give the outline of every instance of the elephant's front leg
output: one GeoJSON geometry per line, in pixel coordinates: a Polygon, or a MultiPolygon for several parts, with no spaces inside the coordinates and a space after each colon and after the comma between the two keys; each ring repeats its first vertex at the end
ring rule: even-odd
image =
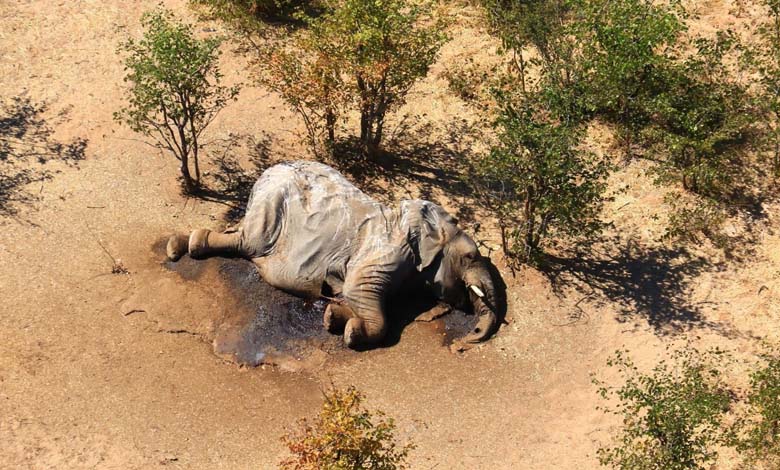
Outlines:
{"type": "Polygon", "coordinates": [[[418,316],[414,321],[423,322],[431,322],[451,312],[452,311],[452,307],[444,303],[439,302],[432,308],[418,316]]]}
{"type": "Polygon", "coordinates": [[[344,303],[355,314],[345,322],[344,341],[351,348],[372,346],[382,341],[387,333],[386,308],[386,301],[389,295],[397,289],[413,267],[410,254],[395,246],[371,247],[367,255],[358,257],[360,261],[351,266],[344,281],[343,290],[344,303]]]}
{"type": "Polygon", "coordinates": [[[376,276],[375,270],[369,270],[368,274],[355,276],[344,285],[344,295],[345,303],[354,314],[347,320],[344,330],[344,340],[346,345],[351,348],[370,346],[380,342],[384,339],[387,330],[385,312],[385,297],[390,285],[384,276],[376,276]]]}

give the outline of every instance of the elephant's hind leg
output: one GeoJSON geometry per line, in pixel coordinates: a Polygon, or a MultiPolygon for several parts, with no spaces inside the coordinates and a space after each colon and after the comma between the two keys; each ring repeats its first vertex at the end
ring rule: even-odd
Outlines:
{"type": "Polygon", "coordinates": [[[214,256],[235,257],[245,256],[242,240],[242,234],[241,230],[223,233],[213,232],[206,229],[199,229],[192,232],[188,237],[180,235],[174,235],[169,239],[167,247],[167,253],[169,260],[176,261],[187,252],[193,259],[202,259],[214,256]]]}

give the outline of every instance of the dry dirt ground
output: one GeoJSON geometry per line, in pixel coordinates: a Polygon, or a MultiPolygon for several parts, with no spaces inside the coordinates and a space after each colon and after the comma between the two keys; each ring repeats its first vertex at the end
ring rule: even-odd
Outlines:
{"type": "MultiPolygon", "coordinates": [[[[722,345],[749,357],[760,338],[777,340],[780,335],[780,207],[768,204],[755,251],[743,263],[721,262],[710,252],[686,256],[657,241],[664,222],[653,219],[663,201],[638,164],[625,167],[615,178],[615,186],[627,186],[605,210],[620,234],[596,249],[600,255],[580,262],[562,261],[551,276],[528,268],[512,275],[494,250],[492,255],[508,286],[508,322],[493,340],[464,354],[453,354],[443,345],[441,328],[416,322],[404,329],[396,345],[360,353],[345,351],[327,340],[298,366],[243,368],[213,353],[212,341],[247,305],[230,269],[246,269],[214,261],[176,273],[162,262],[159,240],[173,231],[225,226],[226,202],[182,198],[174,179],[177,164],[111,120],[122,101],[122,64],[115,47],[124,36],[140,34],[139,18],[155,1],[117,2],[94,0],[42,1],[0,0],[0,97],[5,102],[18,96],[48,107],[39,117],[53,130],[48,143],[86,141],[84,160],[66,164],[58,153],[34,171],[48,170],[53,177],[24,186],[28,198],[0,219],[0,468],[273,468],[285,452],[278,438],[300,417],[313,415],[319,408],[323,388],[353,384],[366,393],[369,407],[385,410],[397,420],[401,437],[419,445],[411,456],[414,469],[597,469],[596,450],[618,423],[595,409],[599,402],[589,374],[611,379],[605,360],[616,348],[627,347],[643,368],[656,362],[687,337],[700,346],[722,345]],[[110,274],[115,261],[129,272],[110,274]]],[[[415,162],[393,190],[437,199],[454,212],[464,212],[466,203],[437,162],[459,159],[458,129],[474,120],[466,106],[448,91],[440,72],[475,54],[489,54],[494,44],[465,13],[429,78],[415,89],[401,113],[413,127],[399,156],[415,162]]],[[[246,86],[239,101],[226,110],[208,132],[212,138],[225,139],[231,134],[253,137],[265,162],[308,157],[297,136],[301,124],[277,97],[263,89],[246,86]]],[[[702,28],[735,24],[751,25],[750,11],[737,18],[728,2],[710,1],[700,22],[702,28]]],[[[229,82],[250,81],[244,61],[227,47],[223,67],[229,82]]],[[[495,249],[497,241],[485,214],[474,207],[473,219],[485,222],[477,237],[495,249]]],[[[192,17],[182,0],[164,3],[183,17],[192,17]]],[[[245,166],[250,152],[242,146],[238,155],[245,166]]]]}

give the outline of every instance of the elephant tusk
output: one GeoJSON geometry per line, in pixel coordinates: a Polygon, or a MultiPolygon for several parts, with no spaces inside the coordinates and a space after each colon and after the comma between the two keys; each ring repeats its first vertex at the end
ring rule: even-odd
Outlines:
{"type": "Polygon", "coordinates": [[[475,285],[469,285],[470,289],[479,297],[484,299],[485,295],[483,291],[475,285]]]}

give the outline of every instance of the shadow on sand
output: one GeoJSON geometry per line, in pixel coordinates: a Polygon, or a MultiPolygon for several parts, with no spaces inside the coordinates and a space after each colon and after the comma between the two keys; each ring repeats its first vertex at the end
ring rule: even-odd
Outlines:
{"type": "Polygon", "coordinates": [[[227,209],[223,217],[224,221],[231,225],[236,223],[242,219],[245,213],[247,203],[253,186],[264,170],[271,165],[271,150],[272,140],[268,135],[262,134],[259,138],[246,135],[231,134],[226,138],[214,143],[216,148],[215,152],[218,156],[214,160],[214,168],[203,176],[208,177],[208,182],[189,196],[224,205],[227,209]],[[246,162],[242,165],[239,155],[247,155],[246,162]]]}
{"type": "MultiPolygon", "coordinates": [[[[17,214],[21,205],[30,205],[39,199],[25,189],[28,184],[50,180],[57,171],[45,166],[52,162],[60,162],[70,166],[77,166],[79,161],[84,160],[87,139],[77,138],[69,142],[61,142],[53,138],[54,131],[50,123],[42,116],[49,110],[48,103],[36,103],[23,94],[0,102],[0,216],[13,216],[17,214]]],[[[56,116],[57,123],[66,118],[67,110],[56,116]]]]}
{"type": "Polygon", "coordinates": [[[608,245],[620,247],[618,252],[610,254],[592,249],[567,258],[548,255],[543,271],[550,280],[556,293],[562,296],[565,288],[573,288],[600,303],[608,302],[617,306],[621,321],[627,322],[639,318],[644,319],[660,336],[682,333],[699,328],[709,329],[727,337],[739,336],[730,326],[708,320],[703,315],[702,308],[710,303],[706,300],[698,302],[691,301],[691,292],[699,275],[723,267],[702,257],[691,255],[682,249],[660,248],[644,249],[632,240],[625,241],[611,240],[608,245]]]}
{"type": "Polygon", "coordinates": [[[441,194],[460,201],[456,217],[465,223],[474,222],[473,203],[473,192],[466,178],[468,157],[470,153],[468,136],[474,135],[474,128],[464,123],[452,123],[445,129],[433,129],[432,125],[417,125],[413,131],[405,127],[389,139],[383,153],[374,157],[362,155],[357,139],[343,139],[336,144],[330,164],[344,174],[362,190],[379,201],[391,205],[401,199],[419,198],[438,203],[441,194]],[[431,141],[431,135],[448,135],[448,139],[431,141]],[[410,192],[411,187],[415,189],[416,193],[410,192]]]}

